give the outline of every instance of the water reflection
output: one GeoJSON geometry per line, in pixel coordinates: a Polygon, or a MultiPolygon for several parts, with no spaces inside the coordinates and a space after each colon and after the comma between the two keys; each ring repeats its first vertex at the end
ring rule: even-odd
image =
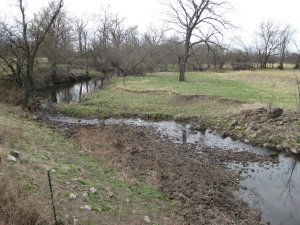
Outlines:
{"type": "MultiPolygon", "coordinates": [[[[295,159],[280,155],[279,158],[279,164],[261,167],[258,163],[252,163],[248,165],[249,170],[241,175],[246,178],[241,181],[241,185],[247,188],[245,191],[245,189],[239,190],[236,194],[238,197],[249,203],[250,206],[259,209],[263,220],[275,225],[300,225],[300,216],[299,212],[300,206],[300,174],[298,170],[300,163],[295,159]],[[250,173],[249,171],[255,171],[250,173]]],[[[239,165],[235,165],[236,168],[242,167],[239,165]]]]}
{"type": "Polygon", "coordinates": [[[81,102],[84,96],[93,91],[99,89],[101,89],[103,85],[103,79],[94,79],[96,80],[92,80],[79,83],[71,85],[71,86],[62,85],[58,85],[43,92],[44,97],[46,94],[46,97],[43,103],[44,108],[45,107],[49,107],[51,104],[56,103],[67,103],[72,104],[81,102]]]}

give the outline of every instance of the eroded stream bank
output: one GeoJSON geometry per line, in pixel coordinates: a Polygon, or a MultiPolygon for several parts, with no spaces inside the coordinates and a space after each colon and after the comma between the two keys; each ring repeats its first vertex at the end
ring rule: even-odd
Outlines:
{"type": "MultiPolygon", "coordinates": [[[[67,134],[73,133],[79,142],[83,142],[95,153],[117,165],[126,158],[126,163],[121,164],[131,170],[137,176],[143,176],[155,184],[160,186],[162,191],[170,197],[179,201],[178,212],[189,224],[217,224],[225,221],[225,224],[259,224],[259,217],[237,198],[243,200],[260,211],[262,220],[274,224],[288,224],[295,225],[300,223],[298,212],[300,205],[299,163],[295,159],[287,157],[281,154],[277,156],[265,149],[253,147],[228,138],[224,139],[217,135],[208,131],[203,133],[190,129],[190,126],[172,122],[149,122],[136,119],[122,120],[110,119],[103,121],[75,118],[45,113],[43,118],[67,134]]],[[[82,90],[82,84],[75,90],[82,90]]]]}

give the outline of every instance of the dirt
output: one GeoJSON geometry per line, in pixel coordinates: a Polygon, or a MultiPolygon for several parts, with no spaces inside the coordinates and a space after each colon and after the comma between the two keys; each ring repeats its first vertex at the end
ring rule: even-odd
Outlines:
{"type": "Polygon", "coordinates": [[[137,179],[144,179],[150,183],[157,186],[167,197],[177,202],[174,211],[176,215],[180,216],[184,224],[262,224],[260,221],[259,213],[250,208],[244,203],[236,199],[233,195],[233,191],[239,188],[238,182],[240,178],[238,173],[227,171],[225,164],[232,162],[268,162],[272,163],[275,161],[270,157],[257,155],[250,153],[235,153],[231,151],[222,152],[217,150],[205,149],[202,154],[197,153],[193,146],[175,144],[158,136],[152,128],[132,127],[126,125],[106,126],[99,127],[77,128],[77,132],[72,136],[77,140],[79,144],[90,150],[98,157],[112,164],[119,172],[128,171],[129,175],[137,179]]]}
{"type": "Polygon", "coordinates": [[[281,116],[274,118],[270,117],[270,110],[263,108],[259,108],[257,109],[253,109],[241,111],[240,113],[234,114],[225,119],[221,121],[216,125],[216,129],[221,129],[224,135],[233,137],[240,140],[245,141],[253,145],[265,147],[269,149],[287,153],[300,154],[300,113],[293,111],[285,111],[281,116]]]}
{"type": "Polygon", "coordinates": [[[207,101],[207,102],[211,101],[215,101],[220,102],[223,104],[241,104],[245,103],[245,102],[237,100],[233,100],[224,98],[223,97],[207,95],[184,95],[176,94],[170,101],[171,104],[179,105],[177,104],[183,105],[187,105],[200,101],[207,101]]]}

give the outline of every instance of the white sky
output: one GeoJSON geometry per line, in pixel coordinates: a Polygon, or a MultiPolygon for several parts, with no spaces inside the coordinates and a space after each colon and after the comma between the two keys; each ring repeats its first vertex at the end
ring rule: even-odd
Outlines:
{"type": "MultiPolygon", "coordinates": [[[[259,23],[264,19],[269,19],[269,18],[282,23],[290,23],[300,34],[300,15],[299,11],[300,7],[300,0],[228,0],[233,5],[234,11],[227,14],[227,16],[239,29],[235,31],[235,35],[243,37],[247,42],[251,42],[254,38],[254,33],[259,23]]],[[[147,27],[151,24],[155,26],[161,27],[164,9],[159,0],[65,0],[65,9],[71,14],[79,16],[86,15],[91,17],[101,11],[101,5],[105,6],[110,5],[111,11],[125,17],[127,25],[138,25],[140,31],[145,31],[147,27]]],[[[15,0],[0,0],[0,18],[14,11],[14,4],[15,0]]],[[[35,11],[40,7],[47,4],[48,0],[27,0],[27,6],[30,11],[35,11]]]]}

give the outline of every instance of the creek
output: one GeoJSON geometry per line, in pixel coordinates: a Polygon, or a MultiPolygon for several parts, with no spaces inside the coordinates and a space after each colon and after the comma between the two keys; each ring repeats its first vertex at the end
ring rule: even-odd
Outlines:
{"type": "MultiPolygon", "coordinates": [[[[234,193],[236,197],[248,203],[250,207],[255,208],[261,212],[262,221],[277,225],[300,225],[300,162],[294,158],[279,154],[278,156],[278,163],[243,163],[235,162],[225,165],[231,170],[240,172],[242,179],[239,181],[241,188],[234,193]]],[[[172,141],[177,144],[194,145],[200,154],[206,154],[201,151],[209,149],[211,151],[230,150],[239,152],[244,151],[250,152],[262,155],[269,155],[273,153],[263,148],[254,147],[243,143],[239,141],[235,141],[230,138],[223,139],[216,133],[207,131],[203,132],[192,130],[188,124],[183,124],[172,121],[151,122],[138,119],[115,119],[111,118],[104,121],[105,125],[112,126],[122,123],[134,127],[147,127],[154,128],[161,137],[172,141]]],[[[64,103],[75,104],[80,102],[85,95],[92,91],[103,88],[103,80],[91,80],[91,81],[79,83],[68,86],[57,86],[50,89],[43,93],[44,99],[42,106],[45,109],[50,108],[52,103],[64,103]]],[[[75,118],[56,114],[47,109],[43,114],[44,119],[53,123],[60,124],[93,125],[97,125],[100,121],[97,119],[89,119],[75,118]]]]}

